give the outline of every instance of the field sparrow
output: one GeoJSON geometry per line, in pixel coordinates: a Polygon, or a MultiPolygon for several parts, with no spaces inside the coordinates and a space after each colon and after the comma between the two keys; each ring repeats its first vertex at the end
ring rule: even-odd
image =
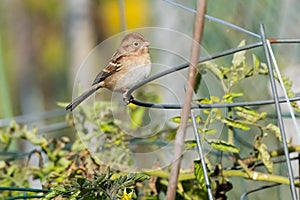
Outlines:
{"type": "Polygon", "coordinates": [[[149,48],[150,43],[144,39],[144,37],[139,33],[128,33],[123,39],[120,46],[113,55],[110,60],[108,64],[96,77],[90,89],[89,89],[79,96],[73,100],[70,104],[66,106],[66,110],[72,111],[74,109],[83,101],[99,89],[102,88],[106,88],[112,91],[122,92],[124,97],[126,96],[126,92],[132,87],[140,82],[144,79],[150,74],[151,68],[151,61],[149,52],[149,48]]]}

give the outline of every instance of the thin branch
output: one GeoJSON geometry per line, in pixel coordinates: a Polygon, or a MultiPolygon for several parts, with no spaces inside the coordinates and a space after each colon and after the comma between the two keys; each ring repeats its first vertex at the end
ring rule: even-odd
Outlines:
{"type": "MultiPolygon", "coordinates": [[[[281,176],[263,173],[255,171],[246,172],[239,170],[222,170],[222,176],[227,177],[242,177],[246,179],[249,179],[257,181],[263,181],[277,183],[288,185],[290,184],[290,182],[288,178],[281,176]]],[[[294,183],[297,187],[300,187],[300,183],[299,180],[295,180],[294,183]]]]}
{"type": "Polygon", "coordinates": [[[191,105],[193,94],[193,89],[195,81],[200,50],[200,43],[202,36],[204,24],[204,18],[206,10],[206,0],[197,0],[197,11],[195,20],[194,31],[194,40],[192,46],[190,61],[188,76],[188,82],[187,89],[185,97],[183,109],[181,115],[181,121],[175,138],[174,145],[174,161],[171,166],[171,170],[169,183],[167,193],[167,200],[171,200],[175,199],[176,195],[176,191],[178,178],[181,162],[181,157],[183,153],[185,135],[188,121],[190,113],[191,105]]]}

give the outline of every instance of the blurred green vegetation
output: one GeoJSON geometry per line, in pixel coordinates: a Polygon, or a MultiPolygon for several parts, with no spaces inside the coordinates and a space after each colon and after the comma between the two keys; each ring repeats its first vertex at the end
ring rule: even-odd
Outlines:
{"type": "MultiPolygon", "coordinates": [[[[159,0],[153,1],[143,0],[137,3],[133,0],[125,0],[123,9],[117,0],[109,1],[92,0],[82,4],[78,0],[77,5],[82,5],[77,20],[82,20],[81,23],[88,23],[89,35],[79,37],[83,44],[89,44],[88,48],[83,48],[83,53],[79,56],[81,60],[71,61],[77,56],[72,49],[73,39],[75,33],[82,34],[80,27],[70,28],[75,21],[70,14],[73,8],[72,2],[62,2],[58,0],[49,1],[22,0],[0,1],[1,56],[1,76],[6,77],[1,79],[1,95],[3,99],[0,105],[0,117],[4,117],[36,112],[56,108],[56,101],[66,101],[70,100],[74,77],[74,71],[88,54],[90,50],[103,40],[112,35],[122,31],[122,23],[126,23],[127,29],[154,26],[170,28],[190,34],[192,28],[185,30],[181,28],[183,22],[169,18],[170,23],[161,19],[170,17],[173,10],[186,14],[188,12],[159,0]],[[156,10],[157,7],[164,8],[163,12],[156,10]],[[126,15],[121,15],[123,10],[126,15]]],[[[264,23],[269,37],[296,37],[298,33],[297,11],[300,7],[300,3],[294,1],[289,3],[271,0],[244,2],[237,0],[227,2],[217,0],[208,2],[207,14],[211,15],[258,33],[260,23],[264,23]]],[[[226,49],[235,47],[243,38],[249,43],[256,41],[256,39],[222,25],[207,20],[204,36],[203,47],[210,53],[215,53],[226,49]]],[[[299,61],[298,54],[300,48],[291,47],[274,49],[281,54],[277,62],[286,67],[299,61]],[[287,59],[287,55],[294,56],[287,59]]],[[[230,63],[230,58],[218,59],[219,64],[230,63]]],[[[195,7],[195,1],[189,2],[179,2],[193,8],[195,7]]],[[[193,15],[181,15],[191,22],[193,15]]],[[[260,53],[255,53],[260,57],[260,53]]],[[[81,49],[76,45],[75,48],[81,49]]],[[[87,77],[92,79],[95,77],[87,77]]]]}
{"type": "MultiPolygon", "coordinates": [[[[117,1],[86,1],[86,7],[80,9],[87,14],[78,19],[89,23],[89,31],[93,33],[91,37],[85,38],[79,27],[74,30],[83,35],[81,38],[84,43],[91,43],[82,56],[82,60],[75,63],[71,61],[75,55],[72,49],[72,33],[69,33],[72,20],[69,15],[72,2],[62,2],[58,0],[47,2],[31,0],[0,1],[0,34],[1,38],[0,49],[0,58],[1,86],[1,95],[0,114],[1,118],[47,110],[56,108],[56,101],[70,101],[73,84],[73,77],[72,68],[77,68],[88,54],[90,50],[100,42],[113,34],[121,31],[119,10],[117,1]]],[[[126,2],[125,6],[129,9],[126,15],[128,22],[127,28],[130,28],[142,26],[148,19],[146,9],[148,2],[144,1],[137,4],[131,0],[126,2]],[[143,17],[137,19],[135,10],[143,9],[143,17]]]]}

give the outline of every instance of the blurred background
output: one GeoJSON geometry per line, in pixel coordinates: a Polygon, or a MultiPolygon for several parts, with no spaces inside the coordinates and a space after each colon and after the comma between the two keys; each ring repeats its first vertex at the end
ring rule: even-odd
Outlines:
{"type": "MultiPolygon", "coordinates": [[[[0,119],[11,118],[15,116],[40,113],[56,110],[63,111],[57,106],[57,102],[70,102],[76,74],[80,66],[94,48],[104,40],[123,31],[139,28],[150,27],[168,28],[192,37],[194,20],[194,13],[169,4],[162,0],[67,0],[63,1],[57,0],[46,1],[32,0],[0,0],[0,119]]],[[[207,14],[229,22],[259,34],[259,25],[264,23],[268,38],[300,38],[300,17],[299,13],[300,7],[300,1],[296,0],[281,1],[277,0],[257,0],[247,1],[233,0],[229,1],[215,0],[208,1],[207,14]]],[[[249,43],[258,42],[259,39],[210,20],[206,20],[202,46],[208,54],[214,54],[230,48],[235,48],[243,39],[249,43]]],[[[273,45],[276,57],[282,72],[291,78],[294,83],[295,92],[299,91],[300,61],[300,45],[296,44],[273,45]]],[[[247,99],[263,99],[268,98],[266,79],[256,82],[246,82],[247,99]]],[[[190,8],[195,9],[196,1],[189,1],[177,0],[177,2],[190,8]]],[[[230,64],[232,57],[215,60],[216,64],[225,65],[230,64]]],[[[254,51],[264,63],[263,51],[254,51]]],[[[255,182],[241,188],[245,190],[255,186],[255,182]]],[[[82,75],[90,83],[95,77],[82,75]]],[[[153,55],[153,60],[158,59],[159,55],[153,55]]],[[[155,35],[157,42],[161,36],[155,35]]],[[[165,79],[165,84],[170,80],[165,79]]],[[[234,200],[235,194],[231,194],[234,200]]],[[[237,183],[242,182],[236,179],[237,183]]],[[[191,49],[186,49],[187,53],[191,49]]]]}
{"type": "MultiPolygon", "coordinates": [[[[63,1],[55,0],[47,1],[25,0],[0,0],[0,94],[1,98],[0,105],[0,117],[5,118],[24,114],[57,109],[56,101],[69,101],[71,97],[74,79],[76,73],[80,65],[94,47],[109,37],[128,29],[148,27],[161,27],[174,29],[192,37],[192,30],[194,14],[160,0],[141,0],[137,2],[133,0],[69,0],[63,1]]],[[[299,37],[299,30],[300,18],[298,12],[300,8],[300,2],[296,0],[282,1],[276,0],[252,1],[247,3],[234,0],[227,2],[218,0],[208,1],[207,14],[219,18],[259,34],[259,24],[264,22],[268,37],[289,38],[299,37]]],[[[230,48],[236,47],[241,40],[245,39],[249,43],[258,40],[251,36],[231,29],[220,24],[207,20],[203,42],[203,47],[210,53],[215,53],[230,48]]],[[[282,68],[295,67],[299,60],[299,45],[276,45],[276,53],[282,68]]],[[[195,1],[176,1],[191,8],[195,8],[195,1]]],[[[94,77],[87,77],[87,79],[94,79],[94,77]]]]}

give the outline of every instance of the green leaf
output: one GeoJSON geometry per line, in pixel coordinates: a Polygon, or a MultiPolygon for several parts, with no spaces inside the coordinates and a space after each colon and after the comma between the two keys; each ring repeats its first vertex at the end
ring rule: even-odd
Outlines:
{"type": "Polygon", "coordinates": [[[81,191],[79,190],[75,190],[77,191],[73,191],[73,193],[67,198],[70,200],[75,200],[80,199],[78,197],[81,193],[81,191]]]}
{"type": "Polygon", "coordinates": [[[229,118],[225,118],[221,119],[222,122],[228,126],[229,126],[243,130],[247,131],[250,130],[250,129],[251,128],[246,125],[240,122],[235,121],[229,118]]]}
{"type": "Polygon", "coordinates": [[[202,78],[201,72],[200,74],[199,71],[196,75],[196,77],[194,85],[194,92],[197,93],[198,89],[199,89],[202,78]]]}
{"type": "Polygon", "coordinates": [[[227,93],[229,94],[225,94],[222,99],[222,102],[227,102],[232,103],[234,98],[240,97],[244,95],[243,93],[227,93]]]}
{"type": "Polygon", "coordinates": [[[206,183],[205,182],[203,168],[201,164],[201,161],[199,160],[195,160],[194,163],[194,173],[197,180],[203,190],[207,191],[206,183]]]}
{"type": "Polygon", "coordinates": [[[177,117],[173,117],[169,120],[172,122],[179,124],[181,120],[181,117],[179,116],[175,116],[177,117]]]}
{"type": "Polygon", "coordinates": [[[59,195],[60,194],[58,194],[54,191],[52,191],[50,192],[40,200],[49,200],[53,199],[59,195]]]}
{"type": "MultiPolygon", "coordinates": [[[[288,97],[290,97],[290,98],[295,96],[295,94],[292,89],[293,82],[291,81],[289,77],[285,76],[282,76],[282,80],[287,93],[288,97]]],[[[291,106],[293,107],[296,112],[300,112],[300,108],[297,102],[291,102],[291,106]]],[[[276,74],[275,73],[275,78],[279,81],[278,75],[276,74]]]]}
{"type": "Polygon", "coordinates": [[[66,191],[66,189],[64,187],[60,186],[56,186],[50,189],[56,191],[57,191],[61,193],[67,192],[66,191]]]}
{"type": "Polygon", "coordinates": [[[0,142],[6,144],[8,144],[11,138],[10,139],[10,134],[6,132],[4,132],[0,130],[0,142]]]}
{"type": "Polygon", "coordinates": [[[266,126],[266,129],[272,131],[275,135],[277,139],[281,142],[282,142],[281,132],[280,131],[279,127],[274,124],[270,123],[266,126]]]}
{"type": "Polygon", "coordinates": [[[231,68],[227,67],[219,66],[218,68],[221,72],[223,75],[223,79],[220,80],[227,79],[229,78],[229,73],[231,73],[231,68]]]}
{"type": "Polygon", "coordinates": [[[133,173],[132,179],[137,182],[141,182],[145,180],[148,180],[150,177],[148,175],[141,173],[135,173],[134,175],[133,173]]]}
{"type": "Polygon", "coordinates": [[[203,134],[203,133],[206,134],[216,134],[217,132],[217,130],[215,129],[204,129],[198,128],[198,133],[203,134]]]}
{"type": "Polygon", "coordinates": [[[220,102],[220,98],[216,96],[210,96],[210,98],[203,98],[195,100],[198,102],[196,103],[203,104],[211,104],[220,102]]]}
{"type": "Polygon", "coordinates": [[[259,152],[258,158],[262,158],[261,159],[264,165],[269,173],[273,173],[274,167],[274,165],[271,159],[271,156],[268,151],[266,144],[262,143],[262,138],[258,136],[255,138],[255,142],[254,145],[255,149],[259,152]]]}
{"type": "Polygon", "coordinates": [[[84,184],[85,182],[86,184],[86,179],[84,178],[78,177],[76,180],[76,181],[79,185],[81,188],[84,184]]]}
{"type": "Polygon", "coordinates": [[[217,96],[210,96],[210,100],[211,99],[213,103],[217,103],[220,102],[220,98],[217,96]]]}
{"type": "Polygon", "coordinates": [[[259,151],[262,158],[262,162],[263,162],[266,168],[269,173],[273,173],[274,165],[271,159],[271,157],[268,151],[267,150],[267,146],[264,144],[263,144],[259,147],[258,151],[259,151]]]}
{"type": "Polygon", "coordinates": [[[196,140],[188,140],[184,142],[185,145],[185,149],[190,150],[194,149],[197,145],[197,144],[196,140]]]}
{"type": "MultiPolygon", "coordinates": [[[[181,117],[180,116],[177,116],[172,118],[171,117],[170,121],[175,123],[180,124],[181,120],[181,117]]],[[[197,123],[201,122],[202,120],[201,116],[199,115],[197,115],[195,119],[197,123]]],[[[188,121],[190,124],[192,121],[190,117],[188,121]]]]}
{"type": "MultiPolygon", "coordinates": [[[[292,89],[293,82],[291,81],[289,77],[285,76],[280,77],[282,78],[283,84],[286,90],[288,97],[294,97],[295,95],[292,89]]],[[[278,82],[279,80],[279,78],[277,74],[275,74],[275,77],[278,82]]]]}
{"type": "Polygon", "coordinates": [[[255,72],[257,72],[260,66],[260,62],[256,55],[254,54],[252,54],[253,68],[255,72]]]}
{"type": "Polygon", "coordinates": [[[205,62],[205,68],[206,68],[212,72],[219,80],[223,80],[224,76],[222,72],[218,67],[217,65],[212,62],[205,62]]]}
{"type": "Polygon", "coordinates": [[[264,75],[268,75],[268,67],[265,63],[261,63],[260,66],[259,71],[258,69],[258,73],[264,75]]]}
{"type": "MultiPolygon", "coordinates": [[[[241,51],[233,54],[233,59],[232,61],[233,67],[236,67],[240,65],[244,62],[245,62],[245,55],[246,51],[244,50],[245,51],[241,51]]],[[[238,47],[245,46],[246,42],[245,40],[242,40],[238,46],[238,47]]]]}
{"type": "Polygon", "coordinates": [[[212,140],[207,140],[208,143],[214,148],[219,150],[224,151],[235,153],[237,153],[241,150],[239,148],[222,140],[216,140],[210,139],[212,140]]]}
{"type": "Polygon", "coordinates": [[[253,123],[254,123],[262,119],[266,118],[267,114],[266,112],[262,112],[260,113],[253,109],[246,107],[235,107],[234,109],[238,111],[238,112],[235,113],[238,115],[238,116],[243,118],[253,123]]]}
{"type": "Polygon", "coordinates": [[[293,107],[295,112],[300,112],[300,108],[297,102],[296,101],[292,101],[294,102],[291,102],[291,106],[293,107]]]}

